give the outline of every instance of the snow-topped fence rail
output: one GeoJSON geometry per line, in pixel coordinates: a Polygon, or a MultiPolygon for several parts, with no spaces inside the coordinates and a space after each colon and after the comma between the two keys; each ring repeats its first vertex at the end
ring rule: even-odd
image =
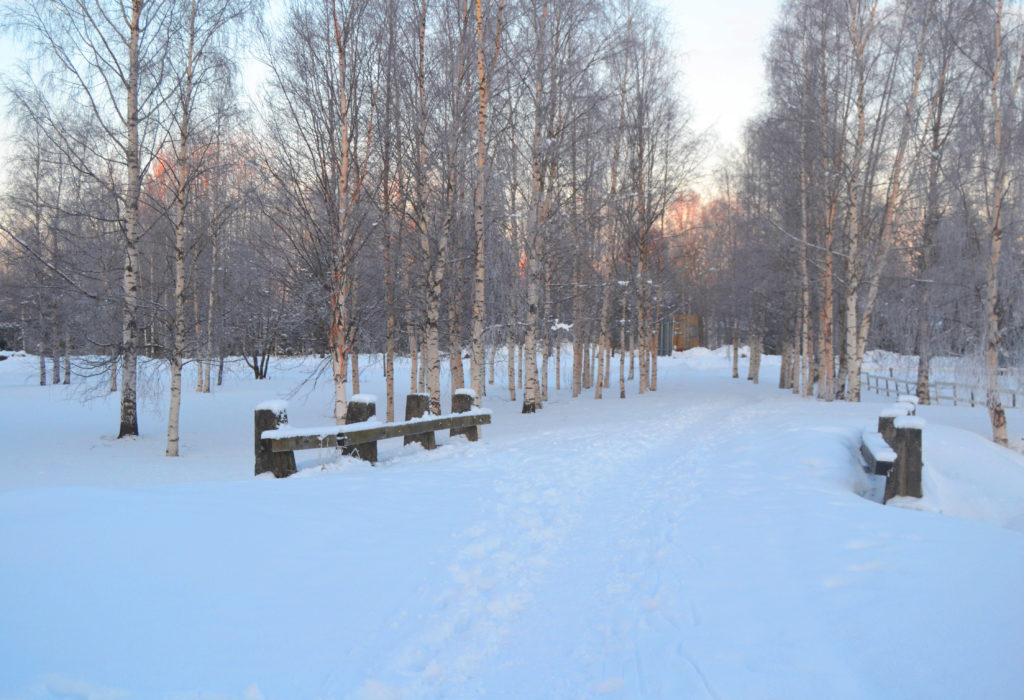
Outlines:
{"type": "MultiPolygon", "coordinates": [[[[930,400],[937,405],[943,402],[949,402],[956,406],[960,403],[967,403],[973,408],[977,403],[985,404],[986,388],[960,382],[940,381],[930,381],[928,385],[930,400]]],[[[869,373],[862,373],[862,386],[876,393],[887,395],[904,393],[909,394],[916,392],[916,380],[894,376],[891,369],[889,375],[869,373]]],[[[1000,391],[1000,400],[1012,408],[1018,407],[1018,389],[1002,387],[1000,391]]]]}
{"type": "Polygon", "coordinates": [[[472,442],[479,438],[479,426],[491,422],[490,410],[473,408],[474,395],[471,390],[461,389],[452,398],[452,414],[437,416],[428,414],[429,399],[426,394],[409,394],[406,403],[406,421],[382,423],[375,419],[376,397],[369,395],[356,395],[349,401],[345,424],[320,427],[294,428],[287,425],[287,404],[282,401],[270,401],[257,406],[255,412],[255,475],[269,472],[280,478],[296,473],[294,450],[340,447],[344,453],[372,462],[377,462],[377,441],[400,436],[405,438],[405,445],[416,441],[428,450],[436,447],[434,431],[448,429],[451,436],[464,435],[472,442]]]}
{"type": "Polygon", "coordinates": [[[908,394],[898,396],[897,403],[880,413],[877,432],[866,428],[862,436],[861,452],[870,473],[887,476],[883,504],[896,496],[922,497],[922,432],[925,424],[925,420],[916,416],[917,397],[908,394]]]}

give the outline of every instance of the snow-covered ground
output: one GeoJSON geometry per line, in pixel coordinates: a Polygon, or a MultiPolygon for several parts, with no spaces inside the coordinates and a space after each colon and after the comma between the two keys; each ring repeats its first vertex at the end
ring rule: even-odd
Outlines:
{"type": "MultiPolygon", "coordinates": [[[[990,444],[984,408],[925,407],[925,499],[885,507],[860,496],[874,488],[856,461],[861,432],[888,403],[868,394],[863,405],[804,400],[774,388],[779,359],[766,357],[761,386],[730,378],[726,354],[699,349],[661,361],[658,392],[599,401],[555,391],[543,411],[525,417],[496,385],[483,402],[494,416],[477,444],[439,434],[440,448],[429,453],[395,440],[381,442],[378,467],[325,453],[299,452],[300,473],[288,480],[253,479],[252,409],[261,401],[285,398],[304,378],[312,361],[274,362],[269,380],[257,383],[238,371],[215,394],[183,396],[181,458],[164,458],[164,396],[140,416],[143,438],[118,442],[116,395],[81,403],[74,387],[38,387],[33,357],[0,361],[0,698],[418,698],[422,697],[1015,698],[1024,684],[1024,457],[990,444]]],[[[293,426],[330,422],[329,386],[322,382],[288,398],[293,426]]],[[[361,390],[384,396],[379,370],[368,366],[361,390]]],[[[1020,441],[1024,416],[1010,411],[1010,433],[1020,441]]]]}

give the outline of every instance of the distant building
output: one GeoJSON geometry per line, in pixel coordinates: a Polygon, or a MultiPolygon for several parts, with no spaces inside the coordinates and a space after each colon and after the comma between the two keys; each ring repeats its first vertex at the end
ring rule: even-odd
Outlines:
{"type": "Polygon", "coordinates": [[[695,314],[674,314],[673,319],[673,350],[682,351],[703,345],[705,340],[704,326],[701,317],[695,314]]]}

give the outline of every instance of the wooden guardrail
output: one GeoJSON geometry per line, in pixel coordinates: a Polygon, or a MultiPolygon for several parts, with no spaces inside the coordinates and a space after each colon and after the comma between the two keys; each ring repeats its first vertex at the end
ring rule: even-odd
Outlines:
{"type": "Polygon", "coordinates": [[[298,450],[337,447],[347,454],[372,462],[377,462],[377,441],[395,437],[404,437],[406,444],[416,442],[428,449],[436,448],[435,430],[449,429],[451,435],[465,435],[470,442],[479,439],[479,426],[491,423],[491,411],[473,408],[474,394],[468,390],[459,390],[453,398],[452,414],[436,416],[427,413],[429,401],[426,394],[410,394],[406,399],[406,421],[387,423],[374,422],[376,398],[369,395],[358,395],[348,402],[347,424],[309,428],[292,428],[287,425],[287,406],[282,402],[267,402],[257,407],[255,413],[255,475],[268,472],[281,479],[296,472],[294,452],[298,450]]]}
{"type": "MultiPolygon", "coordinates": [[[[928,383],[930,400],[938,406],[944,401],[957,405],[964,403],[972,406],[985,404],[986,390],[982,387],[955,382],[933,381],[928,383]]],[[[887,397],[893,394],[916,394],[916,380],[871,373],[862,373],[862,386],[879,394],[884,393],[887,397]]],[[[1016,409],[1018,402],[1018,389],[1000,389],[1001,401],[1005,396],[1004,404],[1016,409]]]]}
{"type": "Polygon", "coordinates": [[[922,497],[922,470],[923,466],[922,437],[925,420],[916,416],[917,397],[912,395],[900,395],[894,405],[880,413],[877,431],[865,430],[862,436],[861,452],[870,473],[886,476],[883,504],[895,496],[922,497]]]}

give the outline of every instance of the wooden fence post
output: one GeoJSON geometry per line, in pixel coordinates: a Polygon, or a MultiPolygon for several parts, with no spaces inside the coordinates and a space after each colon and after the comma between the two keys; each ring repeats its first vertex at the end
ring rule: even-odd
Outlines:
{"type": "Polygon", "coordinates": [[[895,438],[895,434],[894,421],[896,417],[895,415],[887,415],[884,413],[878,418],[878,431],[886,442],[891,446],[893,445],[895,438]]]}
{"type": "MultiPolygon", "coordinates": [[[[405,420],[407,421],[427,415],[429,411],[429,395],[425,394],[412,393],[407,396],[405,414],[405,420]]],[[[435,449],[436,445],[435,434],[431,431],[428,432],[404,436],[404,444],[417,443],[421,444],[425,449],[435,449]]]]}
{"type": "MultiPolygon", "coordinates": [[[[468,412],[472,409],[475,399],[475,394],[472,389],[467,389],[463,388],[456,391],[452,398],[452,413],[455,414],[468,412]]],[[[465,435],[468,441],[477,441],[479,438],[479,426],[469,426],[461,428],[454,428],[450,430],[450,438],[459,435],[465,435]]]]}
{"type": "Polygon", "coordinates": [[[895,439],[892,446],[897,455],[896,465],[886,484],[884,503],[896,496],[903,496],[919,498],[923,497],[922,482],[922,434],[925,423],[924,419],[908,416],[902,416],[895,419],[894,424],[895,439]]]}
{"type": "MultiPolygon", "coordinates": [[[[376,396],[368,394],[357,394],[350,399],[347,405],[346,425],[364,422],[376,415],[376,396]]],[[[343,455],[351,455],[375,464],[378,458],[377,441],[350,446],[343,446],[341,450],[343,455]]]]}
{"type": "Polygon", "coordinates": [[[255,429],[255,476],[268,471],[278,478],[289,476],[297,472],[294,452],[272,452],[271,441],[262,439],[262,433],[267,430],[274,430],[287,424],[287,403],[283,401],[268,401],[256,406],[254,419],[255,429]]]}

